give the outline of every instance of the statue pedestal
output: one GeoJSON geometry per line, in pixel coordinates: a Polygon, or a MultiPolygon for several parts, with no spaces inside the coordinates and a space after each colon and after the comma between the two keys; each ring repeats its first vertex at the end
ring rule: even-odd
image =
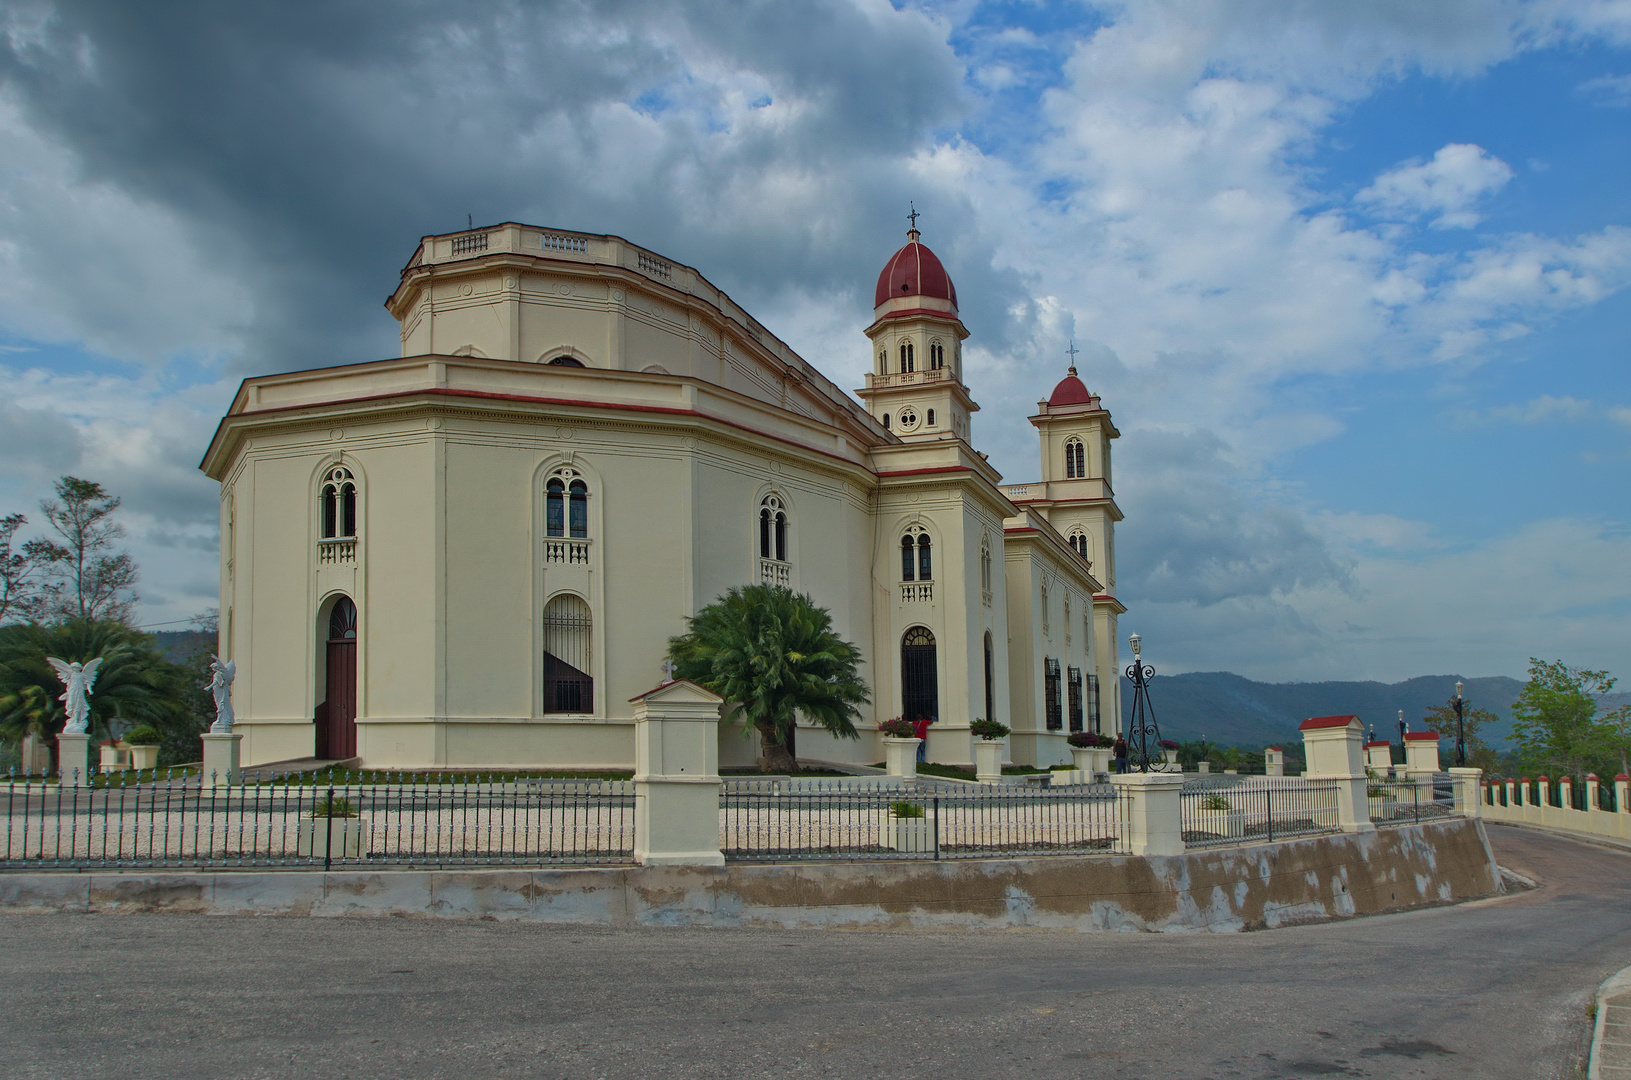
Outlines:
{"type": "Polygon", "coordinates": [[[240,745],[243,737],[241,733],[231,732],[207,732],[201,736],[203,751],[201,782],[203,787],[221,787],[238,784],[241,778],[240,765],[240,745]]]}
{"type": "Polygon", "coordinates": [[[57,735],[58,750],[57,754],[59,781],[62,785],[77,786],[88,786],[90,777],[89,754],[90,734],[62,734],[57,735]]]}
{"type": "Polygon", "coordinates": [[[21,744],[21,771],[26,776],[48,776],[51,772],[51,755],[45,740],[38,735],[30,734],[24,737],[21,744]]]}

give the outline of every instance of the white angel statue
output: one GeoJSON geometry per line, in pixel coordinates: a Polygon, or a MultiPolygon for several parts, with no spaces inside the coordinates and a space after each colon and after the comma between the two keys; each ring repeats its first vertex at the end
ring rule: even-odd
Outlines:
{"type": "Polygon", "coordinates": [[[230,733],[235,719],[231,698],[231,686],[235,679],[236,661],[224,661],[218,656],[213,656],[210,669],[212,678],[208,686],[214,699],[217,716],[210,729],[211,733],[230,733]]]}
{"type": "Polygon", "coordinates": [[[67,720],[62,734],[87,734],[89,723],[89,701],[95,681],[97,670],[104,658],[99,657],[84,663],[76,662],[69,663],[54,657],[47,657],[48,661],[55,670],[65,687],[65,691],[58,698],[63,702],[67,720]]]}

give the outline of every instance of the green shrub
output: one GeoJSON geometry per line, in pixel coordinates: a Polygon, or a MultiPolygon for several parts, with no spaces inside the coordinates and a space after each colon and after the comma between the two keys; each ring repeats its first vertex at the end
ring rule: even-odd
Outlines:
{"type": "Polygon", "coordinates": [[[924,808],[920,805],[904,800],[892,802],[889,808],[895,818],[920,819],[926,816],[924,808]]]}
{"type": "Polygon", "coordinates": [[[1012,730],[1006,725],[994,720],[976,719],[970,723],[969,729],[972,735],[986,741],[994,741],[1006,737],[1012,730]]]}
{"type": "Polygon", "coordinates": [[[164,735],[153,725],[141,724],[130,729],[123,737],[124,742],[133,746],[142,746],[159,745],[162,741],[164,735]]]}
{"type": "Polygon", "coordinates": [[[339,796],[330,796],[325,794],[314,802],[312,813],[312,818],[354,818],[360,816],[357,807],[350,799],[339,796]]]}
{"type": "Polygon", "coordinates": [[[1213,793],[1206,796],[1202,801],[1201,806],[1204,811],[1228,811],[1232,809],[1230,802],[1221,794],[1213,793]]]}

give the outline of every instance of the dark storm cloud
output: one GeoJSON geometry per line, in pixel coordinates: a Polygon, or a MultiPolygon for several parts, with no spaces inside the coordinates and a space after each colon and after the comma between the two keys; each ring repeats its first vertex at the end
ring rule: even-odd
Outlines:
{"type": "Polygon", "coordinates": [[[420,234],[510,218],[620,234],[691,263],[749,305],[795,289],[863,293],[900,234],[902,203],[914,193],[940,204],[936,236],[966,257],[959,283],[995,341],[1004,338],[1018,282],[992,271],[956,192],[913,177],[910,160],[959,119],[961,71],[941,29],[917,12],[863,12],[845,3],[513,3],[495,6],[360,2],[297,4],[67,0],[7,15],[0,78],[34,124],[76,152],[87,175],[176,210],[219,265],[250,284],[255,312],[242,367],[261,369],[374,358],[394,351],[393,326],[379,305],[420,234]]]}

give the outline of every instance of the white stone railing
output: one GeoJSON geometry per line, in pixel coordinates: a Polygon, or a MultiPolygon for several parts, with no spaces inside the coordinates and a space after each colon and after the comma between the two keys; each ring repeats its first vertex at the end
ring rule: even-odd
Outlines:
{"type": "Polygon", "coordinates": [[[589,549],[590,541],[586,539],[570,539],[550,538],[545,541],[545,564],[586,565],[590,562],[589,549]]]}
{"type": "Polygon", "coordinates": [[[902,583],[901,588],[901,602],[929,602],[933,600],[933,587],[932,582],[920,582],[918,583],[902,583]]]}
{"type": "Polygon", "coordinates": [[[1028,496],[1029,492],[1028,486],[1024,485],[1017,485],[1007,487],[1002,489],[1009,498],[1024,497],[1028,496]]]}
{"type": "Polygon", "coordinates": [[[946,380],[951,378],[950,368],[941,368],[922,371],[907,372],[879,375],[872,373],[866,374],[867,386],[872,387],[886,387],[932,383],[946,380]]]}
{"type": "Polygon", "coordinates": [[[544,233],[540,237],[540,247],[544,250],[586,254],[588,249],[588,240],[581,238],[544,233]]]}
{"type": "Polygon", "coordinates": [[[667,262],[640,250],[637,254],[637,266],[643,272],[666,279],[672,279],[672,265],[667,262]]]}
{"type": "Polygon", "coordinates": [[[453,255],[467,254],[486,251],[489,246],[489,237],[486,232],[455,237],[452,241],[451,249],[453,255]]]}
{"type": "Polygon", "coordinates": [[[1627,812],[1627,805],[1631,800],[1631,780],[1617,778],[1614,782],[1614,810],[1602,809],[1600,781],[1589,775],[1585,783],[1587,810],[1573,808],[1572,781],[1566,780],[1558,783],[1560,807],[1552,805],[1552,782],[1545,778],[1498,781],[1482,784],[1482,814],[1486,820],[1503,823],[1525,824],[1621,839],[1631,839],[1631,812],[1627,812]]]}
{"type": "Polygon", "coordinates": [[[785,586],[790,586],[790,563],[773,559],[760,558],[759,563],[761,581],[766,584],[785,586]]]}
{"type": "Polygon", "coordinates": [[[354,563],[356,556],[356,539],[353,537],[341,538],[319,539],[317,554],[319,564],[333,564],[354,563]]]}

